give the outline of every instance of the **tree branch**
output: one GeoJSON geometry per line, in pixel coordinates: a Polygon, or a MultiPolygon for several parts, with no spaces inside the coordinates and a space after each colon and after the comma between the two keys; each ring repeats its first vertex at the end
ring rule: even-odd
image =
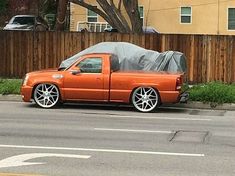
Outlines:
{"type": "Polygon", "coordinates": [[[98,7],[91,4],[84,0],[70,0],[71,3],[77,4],[96,13],[102,17],[105,20],[114,28],[116,28],[119,32],[124,33],[128,33],[131,31],[140,33],[142,31],[142,27],[139,16],[138,7],[138,0],[119,0],[117,5],[119,6],[117,7],[114,0],[96,0],[100,7],[100,10],[98,7]],[[130,26],[130,25],[125,17],[121,11],[122,2],[127,12],[131,22],[132,30],[130,26]],[[133,10],[134,8],[136,12],[132,14],[133,10]]]}
{"type": "Polygon", "coordinates": [[[75,4],[77,4],[94,12],[98,14],[104,19],[111,25],[115,25],[114,24],[109,16],[101,10],[96,7],[98,6],[94,6],[83,1],[77,0],[71,0],[69,1],[75,4]]]}
{"type": "MultiPolygon", "coordinates": [[[[127,32],[130,32],[131,30],[127,21],[123,15],[118,8],[120,7],[117,8],[114,3],[113,0],[110,0],[110,4],[111,6],[114,10],[117,15],[123,24],[127,32]]],[[[121,0],[118,2],[120,3],[121,0]]]]}
{"type": "Polygon", "coordinates": [[[119,0],[118,6],[118,10],[121,11],[122,0],[119,0]]]}
{"type": "Polygon", "coordinates": [[[117,29],[118,29],[119,32],[124,33],[128,32],[128,28],[126,28],[126,27],[120,19],[117,14],[113,7],[109,4],[107,0],[96,0],[104,11],[109,15],[112,20],[114,24],[114,27],[113,25],[111,26],[117,29]]]}
{"type": "Polygon", "coordinates": [[[138,8],[138,0],[123,0],[123,4],[128,15],[130,19],[132,27],[132,32],[135,33],[141,33],[143,32],[140,16],[138,8]]]}

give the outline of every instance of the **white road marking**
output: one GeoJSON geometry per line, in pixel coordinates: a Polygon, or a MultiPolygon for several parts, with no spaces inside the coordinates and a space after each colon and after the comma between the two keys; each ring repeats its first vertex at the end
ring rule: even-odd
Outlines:
{"type": "Polygon", "coordinates": [[[0,161],[0,168],[15,167],[19,166],[34,165],[46,164],[47,163],[31,162],[25,162],[25,161],[37,158],[46,157],[57,157],[72,158],[87,159],[91,157],[92,156],[84,155],[75,155],[65,154],[47,153],[29,153],[31,154],[26,154],[18,155],[7,158],[0,161]]]}
{"type": "Polygon", "coordinates": [[[173,131],[160,131],[146,130],[140,130],[126,129],[117,129],[103,128],[94,128],[94,130],[101,131],[111,131],[124,132],[128,132],[143,133],[157,133],[170,134],[175,132],[173,131]]]}
{"type": "Polygon", "coordinates": [[[109,117],[124,118],[130,118],[145,119],[150,119],[165,120],[174,120],[189,121],[212,121],[212,119],[205,118],[201,119],[203,118],[187,118],[183,117],[185,118],[181,118],[165,117],[159,117],[147,116],[141,117],[143,116],[128,116],[114,115],[110,115],[109,117]]]}
{"type": "Polygon", "coordinates": [[[0,148],[15,148],[32,149],[37,149],[54,150],[61,150],[78,151],[83,151],[98,152],[115,153],[120,153],[137,154],[141,154],[156,155],[160,155],[177,156],[181,156],[198,157],[203,157],[206,155],[204,154],[183,153],[179,153],[163,152],[145,151],[141,151],[127,150],[123,150],[105,149],[100,149],[82,148],[76,148],[58,147],[54,147],[36,146],[32,146],[14,145],[0,145],[0,148]]]}

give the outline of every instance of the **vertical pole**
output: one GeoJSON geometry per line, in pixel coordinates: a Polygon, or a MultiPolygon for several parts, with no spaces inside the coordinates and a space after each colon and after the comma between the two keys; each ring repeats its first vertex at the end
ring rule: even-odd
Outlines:
{"type": "Polygon", "coordinates": [[[221,34],[220,33],[220,0],[218,0],[217,3],[217,8],[218,6],[217,11],[217,35],[221,34]]]}

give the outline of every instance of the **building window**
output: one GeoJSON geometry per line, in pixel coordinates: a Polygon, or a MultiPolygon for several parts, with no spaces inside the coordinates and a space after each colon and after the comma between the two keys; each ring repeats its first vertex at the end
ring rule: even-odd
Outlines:
{"type": "Polygon", "coordinates": [[[88,10],[87,13],[87,21],[90,22],[97,22],[98,20],[98,15],[94,12],[90,10],[88,10]]]}
{"type": "Polygon", "coordinates": [[[181,14],[180,12],[181,23],[186,24],[190,24],[191,22],[192,12],[192,8],[190,7],[181,7],[181,14]]]}
{"type": "Polygon", "coordinates": [[[228,8],[228,30],[235,30],[235,8],[228,8]]]}
{"type": "Polygon", "coordinates": [[[142,27],[144,24],[144,7],[143,6],[139,6],[140,20],[141,18],[142,27]]]}

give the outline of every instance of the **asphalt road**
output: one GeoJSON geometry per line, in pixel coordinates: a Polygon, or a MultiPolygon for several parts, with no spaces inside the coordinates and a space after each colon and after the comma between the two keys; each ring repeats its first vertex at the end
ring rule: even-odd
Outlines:
{"type": "Polygon", "coordinates": [[[47,110],[38,108],[33,104],[29,104],[20,102],[0,102],[0,173],[16,173],[36,175],[61,176],[179,176],[235,176],[235,112],[229,111],[188,110],[161,108],[156,112],[147,114],[135,112],[132,108],[127,107],[109,106],[64,105],[60,108],[47,110]]]}

